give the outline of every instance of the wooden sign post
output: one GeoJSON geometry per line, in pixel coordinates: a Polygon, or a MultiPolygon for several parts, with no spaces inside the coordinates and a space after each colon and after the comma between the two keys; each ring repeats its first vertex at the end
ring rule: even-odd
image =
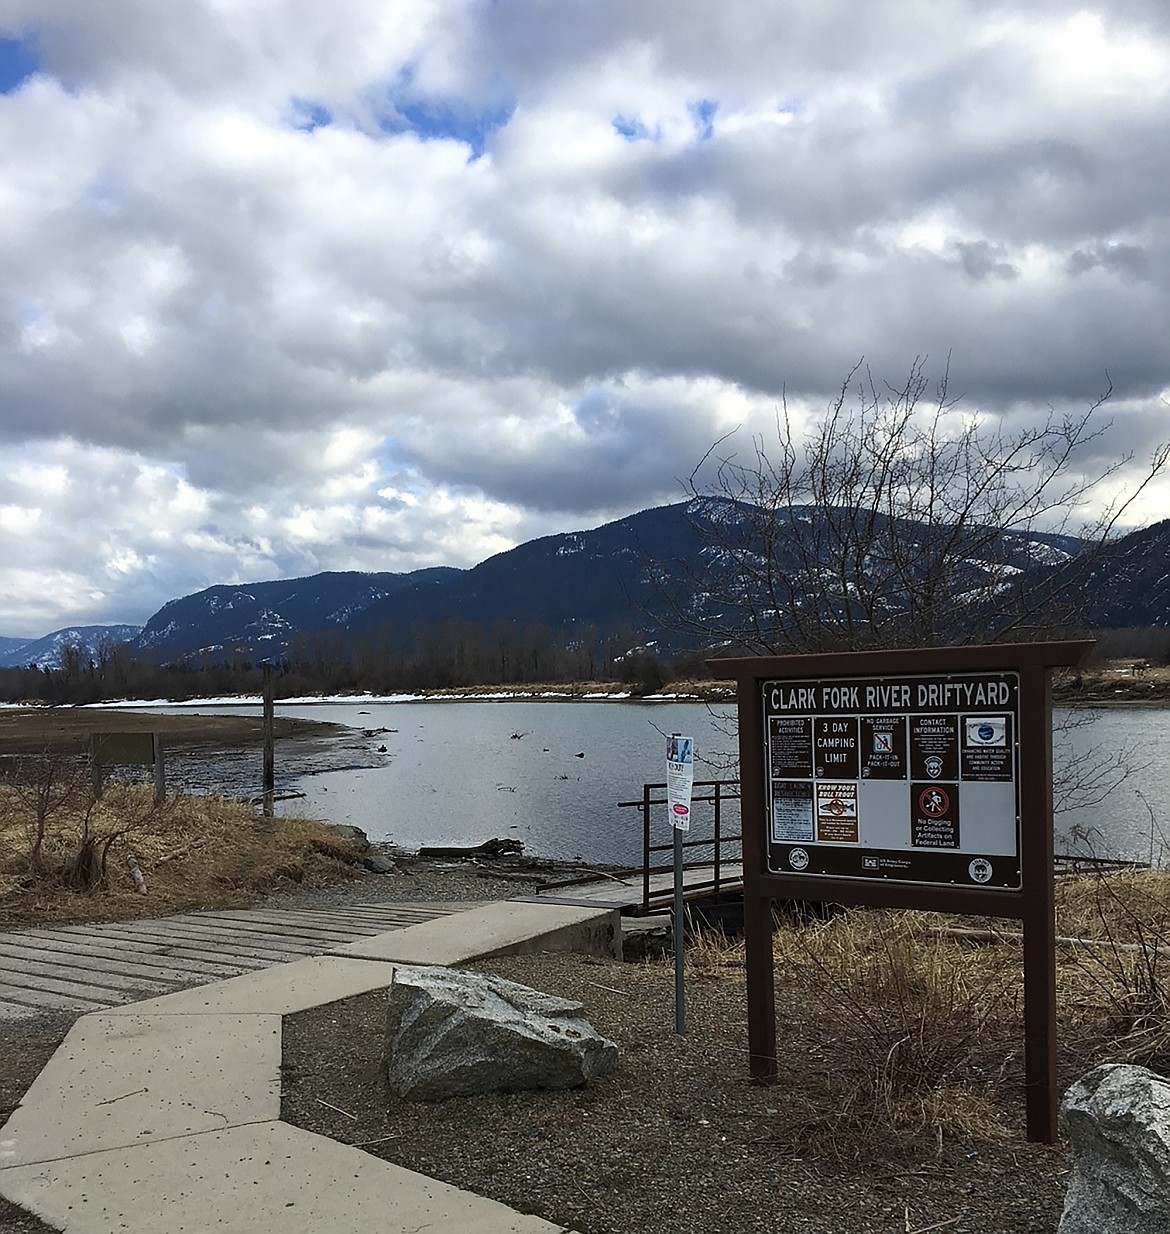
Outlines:
{"type": "Polygon", "coordinates": [[[274,693],[272,663],[264,663],[262,673],[263,782],[263,815],[272,816],[274,812],[275,772],[274,728],[274,693]]]}
{"type": "Polygon", "coordinates": [[[777,1077],[772,902],[777,898],[1018,918],[1023,924],[1027,1130],[1030,1140],[1052,1144],[1057,1134],[1055,944],[1052,801],[1051,668],[1078,664],[1094,645],[1089,640],[713,660],[707,666],[715,677],[736,679],[742,796],[745,935],[750,1069],[754,1078],[768,1083],[777,1077]]]}

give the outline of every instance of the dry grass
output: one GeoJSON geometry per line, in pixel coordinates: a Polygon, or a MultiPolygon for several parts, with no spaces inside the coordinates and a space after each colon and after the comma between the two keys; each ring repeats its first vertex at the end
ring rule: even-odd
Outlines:
{"type": "MultiPolygon", "coordinates": [[[[801,1046],[815,1062],[797,1099],[806,1104],[804,1119],[785,1123],[799,1131],[800,1144],[839,1157],[859,1158],[891,1135],[915,1139],[972,1135],[997,1140],[1008,1133],[1000,1091],[1005,1082],[1020,1081],[1019,1001],[1020,953],[1013,944],[973,947],[939,931],[942,918],[935,914],[852,910],[815,923],[779,920],[774,938],[778,998],[785,1001],[788,1015],[803,1029],[801,1046]]],[[[687,955],[694,976],[741,975],[744,944],[708,934],[699,936],[687,955]]]]}
{"type": "MultiPolygon", "coordinates": [[[[168,714],[161,712],[135,712],[118,709],[73,708],[33,706],[25,708],[0,709],[0,758],[24,755],[39,755],[50,749],[72,755],[86,755],[93,733],[122,732],[159,733],[167,750],[235,750],[260,746],[264,738],[261,718],[235,715],[168,714]]],[[[338,725],[277,715],[275,722],[276,740],[327,739],[344,729],[338,725]]]]}
{"type": "MultiPolygon", "coordinates": [[[[778,996],[793,1035],[784,1048],[805,1050],[810,1060],[797,1100],[804,1106],[803,1118],[788,1120],[793,1150],[810,1147],[839,1157],[858,1158],[892,1136],[1003,1140],[1017,1119],[1023,1075],[1022,947],[1017,925],[926,913],[855,909],[812,924],[779,919],[774,939],[778,996]]],[[[1170,1071],[1170,871],[1130,871],[1059,881],[1059,933],[1089,940],[1095,945],[1058,947],[1058,1003],[1062,1072],[1067,1080],[1101,1061],[1139,1061],[1158,1070],[1170,1071]]],[[[697,934],[686,956],[691,978],[743,980],[744,943],[710,932],[697,934]]]]}
{"type": "Polygon", "coordinates": [[[202,907],[237,907],[253,902],[263,893],[294,883],[320,883],[346,877],[358,856],[350,843],[328,832],[322,824],[302,818],[259,818],[248,804],[220,797],[176,797],[157,807],[148,786],[110,786],[98,802],[83,792],[47,818],[40,870],[29,870],[30,831],[36,826],[25,804],[11,787],[0,786],[0,927],[51,922],[110,920],[156,915],[202,907]],[[89,890],[72,888],[66,874],[89,832],[102,842],[111,837],[103,882],[89,890]],[[147,895],[137,893],[127,864],[132,855],[146,878],[147,895]]]}
{"type": "Polygon", "coordinates": [[[1170,664],[1159,664],[1137,656],[1094,663],[1083,668],[1058,670],[1054,673],[1053,684],[1056,697],[1065,702],[1087,701],[1096,706],[1113,702],[1131,703],[1145,701],[1164,704],[1170,696],[1170,664]]]}
{"type": "Polygon", "coordinates": [[[1104,938],[1116,938],[1119,942],[1138,943],[1151,929],[1162,930],[1170,915],[1170,871],[1134,868],[1058,880],[1056,887],[1058,933],[1062,936],[1104,938]]]}
{"type": "Polygon", "coordinates": [[[827,1065],[821,1130],[830,1140],[855,1150],[886,1134],[977,1134],[990,1139],[1005,1133],[997,1093],[1006,1081],[1019,1081],[1018,1001],[1019,955],[1015,946],[971,946],[940,932],[937,914],[857,910],[814,924],[790,924],[776,932],[775,952],[780,967],[811,1013],[813,1035],[834,1044],[827,1065]]]}
{"type": "Polygon", "coordinates": [[[1126,870],[1061,881],[1058,885],[1058,929],[1062,937],[1084,942],[1063,944],[1061,951],[1062,988],[1070,1014],[1076,1011],[1079,1032],[1094,1043],[1099,1061],[1139,1062],[1164,1072],[1170,1069],[1170,872],[1162,870],[1126,870]]]}

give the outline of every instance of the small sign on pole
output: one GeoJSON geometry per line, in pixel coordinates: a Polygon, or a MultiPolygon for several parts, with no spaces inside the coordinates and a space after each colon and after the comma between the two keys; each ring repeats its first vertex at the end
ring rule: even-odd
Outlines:
{"type": "Polygon", "coordinates": [[[675,960],[675,1007],[676,1033],[685,1034],[684,938],[683,832],[689,831],[693,782],[694,743],[691,738],[673,734],[667,739],[667,795],[674,840],[674,921],[673,925],[675,960]]]}
{"type": "Polygon", "coordinates": [[[693,739],[672,734],[667,743],[667,791],[671,823],[676,831],[689,831],[693,783],[693,739]]]}

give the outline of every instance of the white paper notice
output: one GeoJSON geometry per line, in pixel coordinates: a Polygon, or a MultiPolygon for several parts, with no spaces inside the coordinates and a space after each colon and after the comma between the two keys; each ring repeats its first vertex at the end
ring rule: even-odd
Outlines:
{"type": "Polygon", "coordinates": [[[693,741],[690,737],[671,736],[667,741],[667,791],[670,816],[672,824],[677,830],[689,831],[693,782],[693,741]]]}

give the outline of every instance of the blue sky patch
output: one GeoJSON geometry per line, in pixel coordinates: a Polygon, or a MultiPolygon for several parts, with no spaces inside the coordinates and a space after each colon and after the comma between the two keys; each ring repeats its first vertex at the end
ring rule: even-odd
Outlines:
{"type": "Polygon", "coordinates": [[[707,99],[702,99],[689,102],[688,109],[700,140],[706,142],[714,136],[714,120],[718,107],[718,102],[707,99]]]}
{"type": "Polygon", "coordinates": [[[653,132],[641,121],[631,117],[620,115],[612,119],[612,127],[618,134],[628,141],[656,140],[657,134],[653,132]]]}
{"type": "Polygon", "coordinates": [[[0,37],[0,94],[12,93],[38,70],[39,64],[32,46],[29,41],[19,39],[0,37]]]}
{"type": "Polygon", "coordinates": [[[300,131],[311,132],[319,128],[329,126],[332,122],[333,117],[328,108],[321,104],[310,99],[292,98],[293,127],[300,131]]]}
{"type": "Polygon", "coordinates": [[[381,123],[383,131],[394,133],[413,132],[423,140],[448,140],[461,142],[470,148],[472,159],[478,159],[484,152],[487,141],[491,135],[507,125],[514,111],[514,106],[505,106],[478,111],[438,101],[414,101],[397,103],[395,114],[385,117],[381,123]]]}

